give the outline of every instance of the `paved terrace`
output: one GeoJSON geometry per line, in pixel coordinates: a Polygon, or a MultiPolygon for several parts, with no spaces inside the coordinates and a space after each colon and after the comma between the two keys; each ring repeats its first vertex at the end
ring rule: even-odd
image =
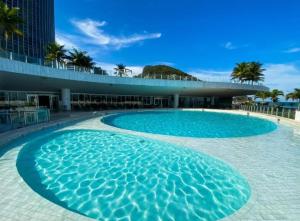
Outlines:
{"type": "MultiPolygon", "coordinates": [[[[262,221],[264,220],[281,221],[285,220],[296,221],[300,220],[300,191],[299,187],[300,179],[300,168],[299,164],[300,150],[300,125],[294,121],[290,120],[282,119],[278,129],[272,133],[256,136],[243,138],[213,139],[185,138],[148,134],[120,129],[115,128],[104,124],[99,121],[99,117],[86,120],[70,125],[62,129],[89,129],[108,130],[137,135],[156,139],[186,146],[205,153],[222,160],[239,170],[247,179],[250,184],[252,190],[252,194],[248,203],[240,210],[231,216],[224,219],[224,221],[262,221]]],[[[71,220],[78,221],[91,220],[83,216],[71,212],[56,205],[41,197],[26,184],[17,172],[16,162],[17,155],[24,144],[16,144],[10,149],[2,149],[3,154],[0,160],[0,220],[12,221],[23,220],[55,221],[59,220],[63,221],[71,220]]],[[[277,118],[268,116],[253,114],[257,116],[267,118],[276,122],[277,118]]],[[[246,112],[238,111],[230,111],[230,113],[247,114],[246,112]]],[[[24,130],[19,136],[26,134],[24,130]]]]}

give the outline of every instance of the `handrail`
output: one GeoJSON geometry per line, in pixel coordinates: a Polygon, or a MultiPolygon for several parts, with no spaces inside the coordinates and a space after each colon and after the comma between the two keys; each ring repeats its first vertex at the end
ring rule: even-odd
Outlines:
{"type": "Polygon", "coordinates": [[[127,72],[121,74],[115,71],[104,70],[100,68],[87,68],[79,67],[75,65],[67,63],[54,61],[50,62],[44,61],[41,59],[39,59],[6,51],[0,51],[0,57],[21,62],[43,66],[55,69],[86,73],[88,74],[105,75],[123,78],[136,78],[149,79],[170,80],[183,81],[218,82],[225,82],[239,84],[244,85],[263,86],[263,84],[259,82],[239,82],[235,80],[226,79],[222,78],[218,79],[214,78],[210,80],[206,79],[199,79],[194,76],[185,76],[171,75],[167,75],[163,73],[148,74],[134,73],[131,70],[131,76],[127,75],[127,72]]]}
{"type": "Polygon", "coordinates": [[[266,106],[262,105],[240,105],[239,109],[244,111],[251,112],[259,113],[276,116],[278,117],[282,117],[290,119],[295,119],[295,114],[297,109],[288,108],[282,107],[266,106]]]}
{"type": "Polygon", "coordinates": [[[27,109],[17,110],[0,110],[0,132],[4,132],[15,128],[19,128],[42,123],[51,121],[50,120],[50,113],[49,109],[48,109],[42,108],[44,109],[25,110],[27,109]]]}

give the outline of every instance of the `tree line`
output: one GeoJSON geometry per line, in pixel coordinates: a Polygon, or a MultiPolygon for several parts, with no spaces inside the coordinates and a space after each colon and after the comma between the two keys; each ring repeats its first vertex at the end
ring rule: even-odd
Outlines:
{"type": "Polygon", "coordinates": [[[265,102],[265,100],[270,98],[272,101],[273,102],[278,102],[280,96],[285,96],[285,99],[288,100],[296,101],[300,102],[300,88],[295,88],[293,92],[286,94],[286,96],[283,91],[276,89],[271,90],[273,91],[259,92],[257,93],[255,97],[256,99],[258,98],[262,100],[262,102],[265,102]]]}
{"type": "MultiPolygon", "coordinates": [[[[60,64],[70,64],[75,66],[84,70],[89,70],[93,69],[95,74],[109,75],[108,74],[108,73],[94,62],[92,57],[90,57],[86,51],[84,51],[77,49],[73,48],[73,49],[69,51],[65,49],[64,45],[61,45],[56,42],[52,42],[54,43],[51,43],[47,46],[46,51],[45,61],[53,63],[53,61],[57,67],[60,64]]],[[[127,65],[121,64],[117,64],[115,68],[114,67],[115,73],[116,75],[120,77],[128,76],[128,73],[132,73],[132,71],[125,66],[127,65]]]]}

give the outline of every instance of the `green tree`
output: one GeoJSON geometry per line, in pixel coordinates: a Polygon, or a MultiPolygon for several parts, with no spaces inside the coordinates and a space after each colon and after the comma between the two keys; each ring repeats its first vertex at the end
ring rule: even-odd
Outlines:
{"type": "Polygon", "coordinates": [[[240,62],[242,63],[237,63],[233,70],[232,75],[231,73],[232,80],[239,80],[242,84],[245,80],[245,76],[247,76],[248,72],[249,66],[247,62],[240,62]]]}
{"type": "Polygon", "coordinates": [[[57,68],[58,64],[59,63],[63,62],[63,59],[66,58],[66,52],[68,52],[64,49],[64,45],[61,45],[55,42],[48,44],[46,48],[46,55],[45,57],[46,61],[50,62],[54,62],[55,60],[56,66],[57,68]]]}
{"type": "Polygon", "coordinates": [[[132,70],[131,70],[125,67],[127,66],[123,64],[118,64],[117,63],[116,68],[114,68],[116,72],[115,73],[116,75],[120,77],[127,76],[128,76],[127,73],[130,72],[132,73],[132,70]]]}
{"type": "Polygon", "coordinates": [[[88,69],[92,69],[94,67],[95,63],[94,63],[92,58],[86,53],[88,52],[78,50],[76,49],[72,49],[74,50],[70,51],[68,57],[67,55],[67,59],[70,61],[68,62],[78,67],[84,68],[85,70],[88,69]]]}
{"type": "Polygon", "coordinates": [[[248,66],[248,70],[246,74],[246,76],[244,76],[244,80],[246,81],[250,81],[252,84],[252,86],[254,82],[264,81],[264,76],[263,71],[264,73],[265,69],[261,67],[264,65],[258,62],[249,62],[247,66],[248,66]]]}
{"type": "Polygon", "coordinates": [[[263,72],[266,70],[261,67],[264,65],[258,62],[242,62],[235,65],[237,66],[234,68],[232,73],[231,76],[233,80],[238,80],[242,83],[246,81],[248,81],[252,83],[262,81],[264,80],[264,76],[263,72]]]}
{"type": "Polygon", "coordinates": [[[22,31],[19,29],[19,25],[23,23],[22,19],[19,15],[19,11],[20,9],[16,7],[10,8],[1,0],[0,3],[0,38],[1,50],[2,48],[3,41],[5,41],[5,50],[7,47],[7,42],[8,38],[15,34],[19,36],[23,35],[22,31]]]}
{"type": "Polygon", "coordinates": [[[264,103],[266,99],[270,98],[271,94],[270,92],[266,91],[259,91],[261,92],[257,92],[255,96],[255,100],[256,99],[258,98],[262,100],[262,103],[264,103]]]}
{"type": "Polygon", "coordinates": [[[284,96],[284,95],[283,91],[277,89],[273,89],[270,93],[270,97],[273,102],[278,102],[279,98],[279,96],[284,96]]]}
{"type": "Polygon", "coordinates": [[[286,100],[292,99],[294,102],[294,100],[298,100],[300,103],[300,88],[296,88],[295,90],[294,88],[294,92],[292,92],[286,95],[286,100]]]}

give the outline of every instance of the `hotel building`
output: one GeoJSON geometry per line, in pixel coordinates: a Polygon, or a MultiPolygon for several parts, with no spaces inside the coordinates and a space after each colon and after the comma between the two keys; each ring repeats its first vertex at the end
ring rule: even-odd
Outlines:
{"type": "Polygon", "coordinates": [[[55,40],[54,17],[54,0],[4,0],[11,7],[20,7],[20,14],[24,21],[20,28],[25,34],[20,37],[13,35],[5,45],[6,53],[0,53],[0,109],[7,109],[27,106],[40,107],[46,107],[52,110],[68,110],[86,109],[84,110],[119,108],[141,108],[192,107],[197,108],[201,107],[224,108],[231,107],[233,96],[252,95],[259,91],[265,91],[269,89],[261,85],[254,85],[226,82],[209,82],[184,79],[155,79],[120,77],[94,74],[93,69],[82,73],[75,66],[63,65],[58,68],[44,66],[43,60],[46,45],[55,40]]]}

